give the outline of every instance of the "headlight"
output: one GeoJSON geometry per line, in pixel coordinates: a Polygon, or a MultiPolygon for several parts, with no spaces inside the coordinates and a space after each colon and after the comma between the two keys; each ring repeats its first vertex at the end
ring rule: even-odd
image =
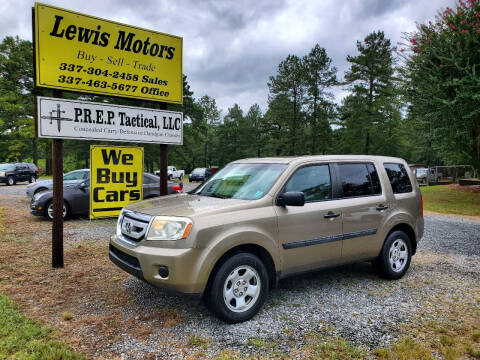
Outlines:
{"type": "Polygon", "coordinates": [[[117,221],[117,227],[116,232],[117,236],[120,236],[121,234],[121,223],[123,218],[124,208],[122,209],[117,221]]]}
{"type": "Polygon", "coordinates": [[[6,172],[4,171],[0,171],[0,176],[4,177],[6,174],[6,172]]]}
{"type": "Polygon", "coordinates": [[[152,222],[147,236],[147,240],[175,240],[187,238],[192,226],[192,222],[190,219],[183,217],[156,216],[152,222]]]}

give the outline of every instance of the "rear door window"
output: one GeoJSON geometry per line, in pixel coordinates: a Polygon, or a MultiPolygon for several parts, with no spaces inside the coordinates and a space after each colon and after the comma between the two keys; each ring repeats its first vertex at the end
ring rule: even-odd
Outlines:
{"type": "Polygon", "coordinates": [[[343,192],[343,197],[345,198],[365,196],[369,196],[374,194],[369,172],[367,169],[367,163],[339,163],[338,166],[339,172],[339,176],[343,192]]]}
{"type": "Polygon", "coordinates": [[[326,163],[323,165],[318,165],[308,166],[298,169],[285,185],[284,192],[293,191],[299,191],[305,193],[305,202],[310,202],[328,200],[332,198],[332,191],[329,167],[326,163]]]}
{"type": "Polygon", "coordinates": [[[412,186],[406,170],[402,164],[394,163],[385,163],[384,167],[386,171],[392,187],[393,193],[396,194],[412,192],[412,186]]]}

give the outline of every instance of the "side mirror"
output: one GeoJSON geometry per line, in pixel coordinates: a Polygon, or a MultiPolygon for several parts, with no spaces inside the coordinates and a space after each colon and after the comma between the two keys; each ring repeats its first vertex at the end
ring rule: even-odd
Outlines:
{"type": "Polygon", "coordinates": [[[284,207],[287,206],[304,206],[305,202],[305,195],[303,192],[295,191],[290,191],[279,195],[276,201],[276,205],[284,207]]]}
{"type": "Polygon", "coordinates": [[[84,190],[86,189],[88,185],[87,182],[88,181],[84,181],[80,183],[78,187],[79,189],[84,190]]]}

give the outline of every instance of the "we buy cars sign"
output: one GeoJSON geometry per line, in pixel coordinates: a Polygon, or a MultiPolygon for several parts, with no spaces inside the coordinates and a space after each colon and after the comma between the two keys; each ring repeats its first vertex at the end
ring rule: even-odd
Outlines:
{"type": "Polygon", "coordinates": [[[117,217],[124,206],[132,202],[141,200],[143,197],[143,157],[144,153],[142,147],[106,146],[91,145],[90,150],[90,218],[117,217]]]}

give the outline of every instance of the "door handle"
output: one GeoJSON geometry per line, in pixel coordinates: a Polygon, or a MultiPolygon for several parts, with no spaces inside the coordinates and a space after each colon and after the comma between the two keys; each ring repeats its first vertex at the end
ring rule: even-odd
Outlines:
{"type": "Polygon", "coordinates": [[[334,213],[331,211],[328,212],[328,213],[324,215],[324,218],[327,219],[335,218],[340,216],[340,213],[334,213]]]}
{"type": "Polygon", "coordinates": [[[376,209],[378,211],[382,211],[388,209],[388,206],[381,204],[377,206],[376,209]]]}

